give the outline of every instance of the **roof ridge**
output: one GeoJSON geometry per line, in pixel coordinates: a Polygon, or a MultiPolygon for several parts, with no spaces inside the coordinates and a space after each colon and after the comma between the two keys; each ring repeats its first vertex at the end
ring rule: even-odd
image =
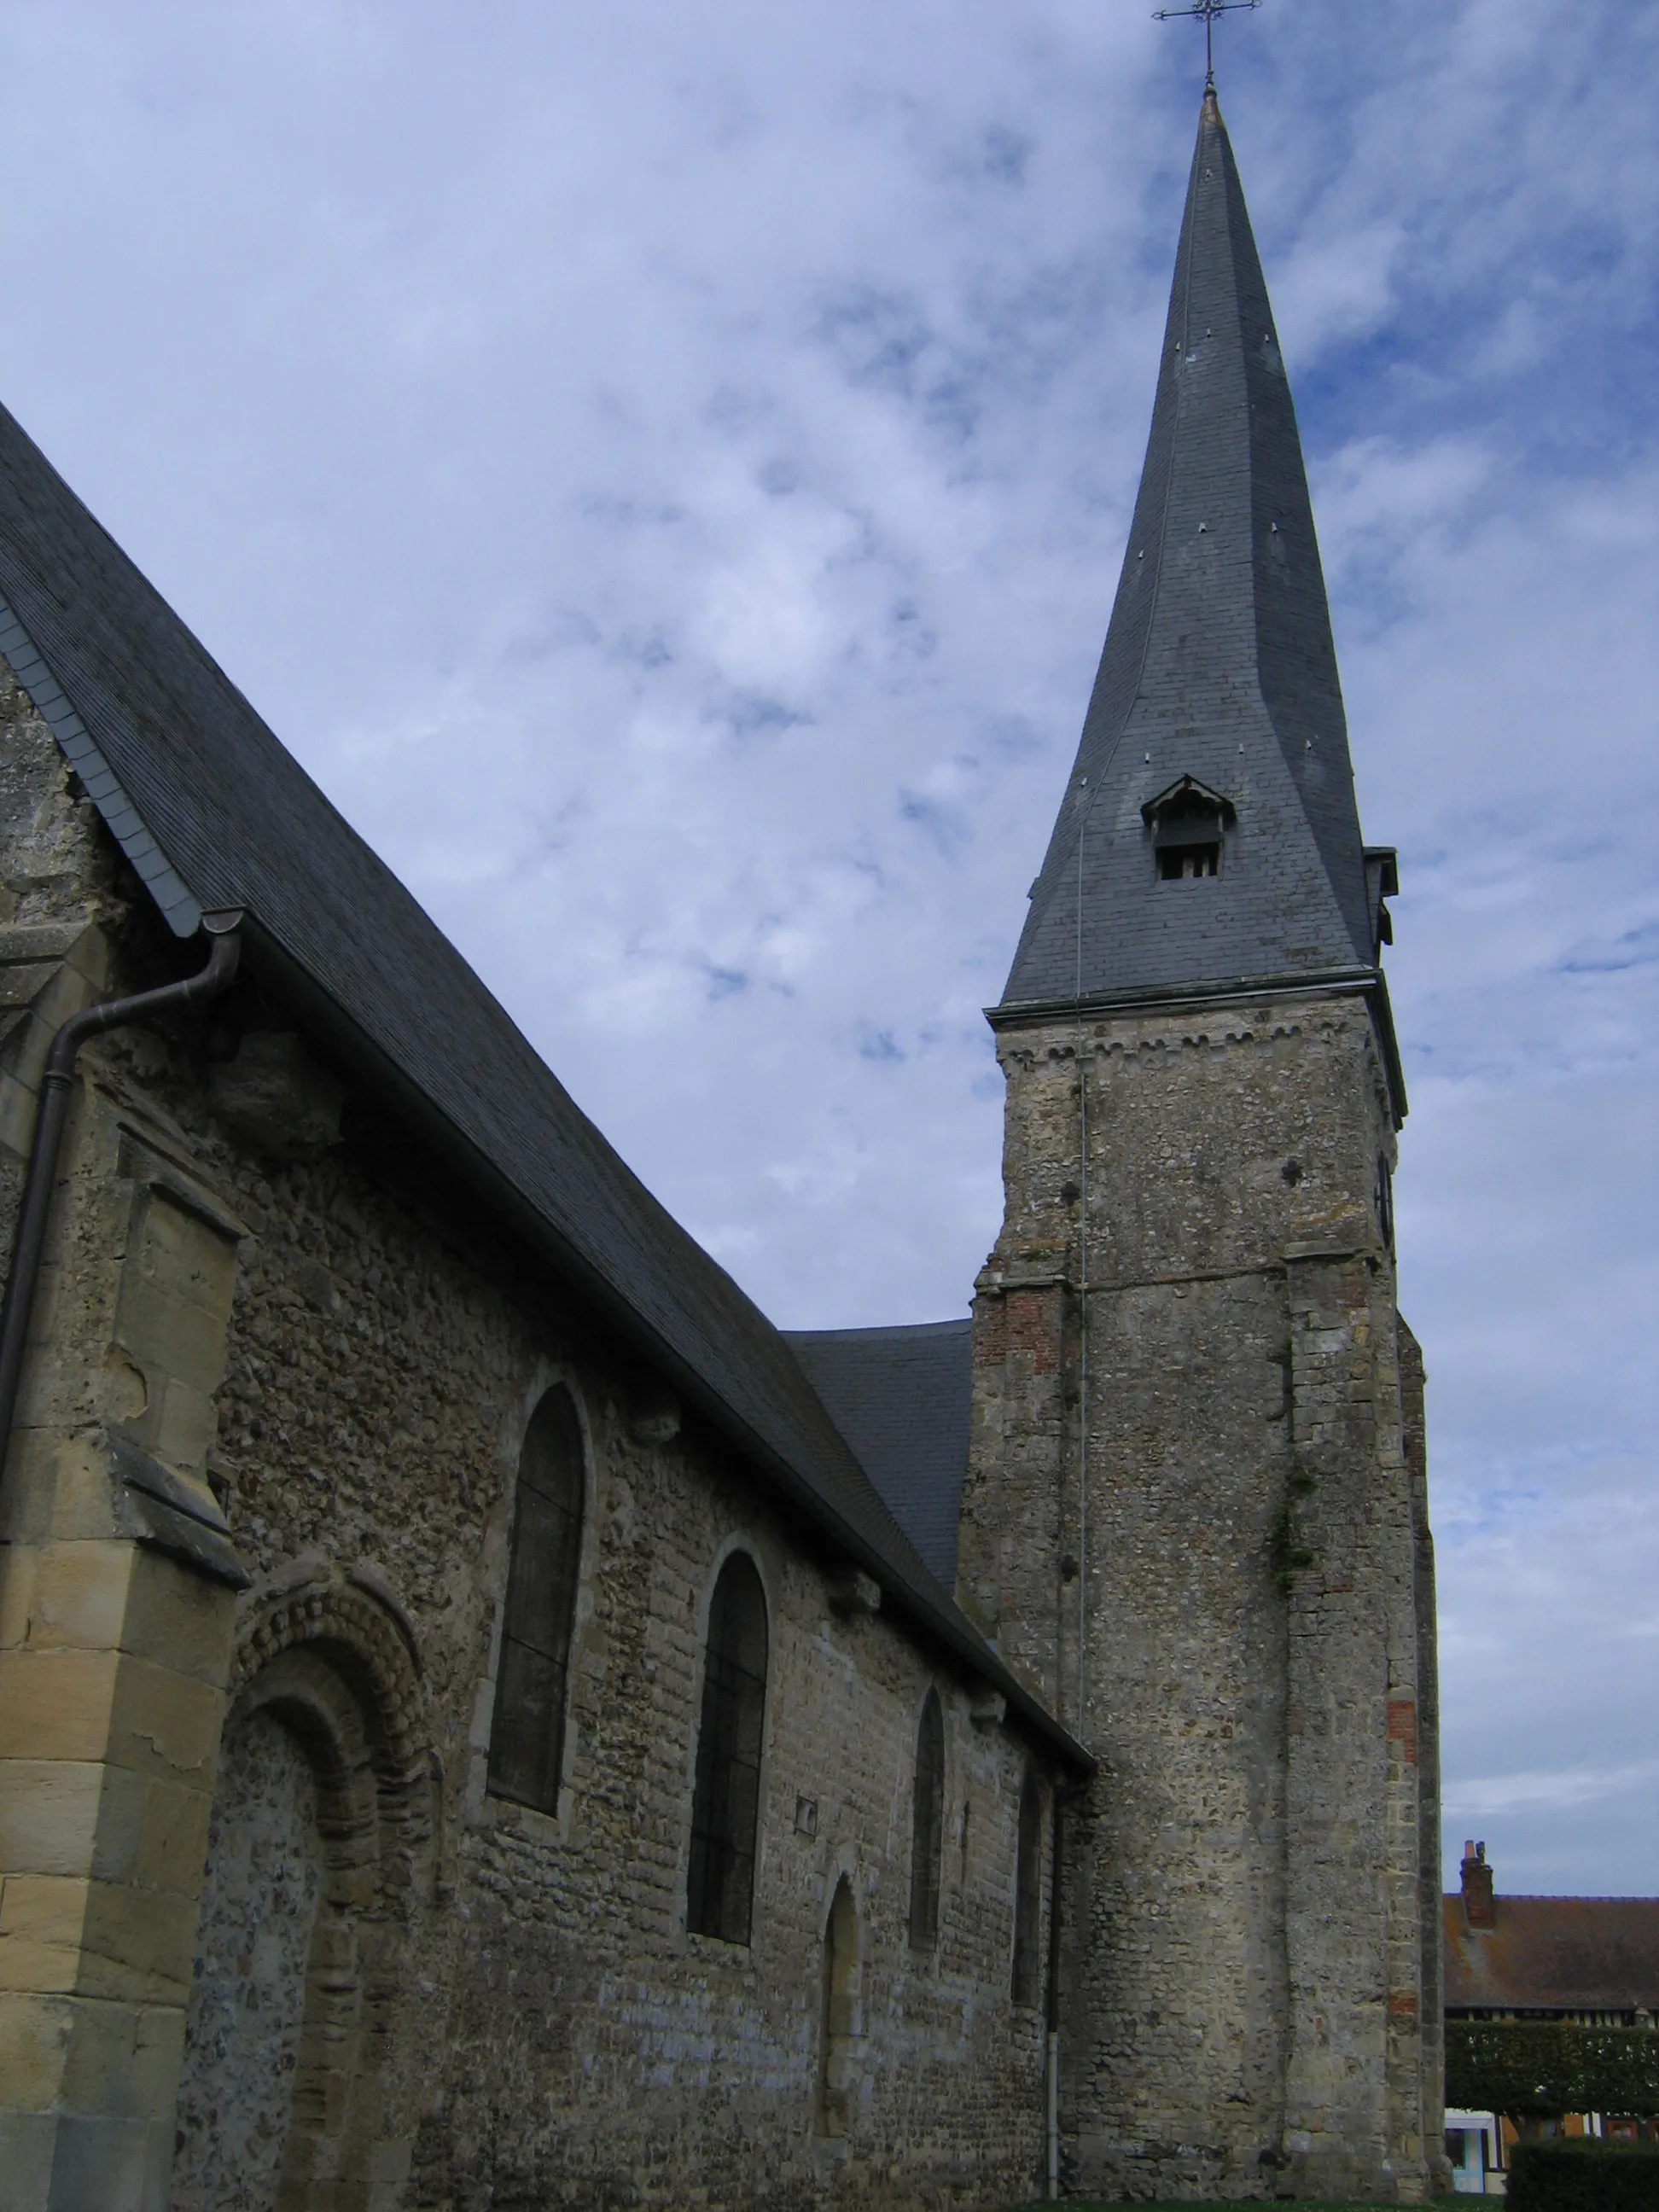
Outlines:
{"type": "Polygon", "coordinates": [[[847,1327],[809,1329],[781,1328],[780,1333],[787,1341],[814,1337],[832,1337],[846,1338],[860,1336],[889,1340],[905,1335],[915,1336],[954,1333],[971,1329],[972,1316],[963,1316],[934,1322],[884,1324],[858,1324],[847,1327]]]}

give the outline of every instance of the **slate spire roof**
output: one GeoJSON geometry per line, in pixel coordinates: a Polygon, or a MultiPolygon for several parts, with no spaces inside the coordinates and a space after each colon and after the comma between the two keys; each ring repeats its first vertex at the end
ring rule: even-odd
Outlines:
{"type": "Polygon", "coordinates": [[[1155,997],[1208,988],[1374,974],[1393,858],[1363,849],[1331,626],[1296,416],[1232,150],[1215,95],[1204,100],[1183,219],[1147,453],[1115,604],[1078,754],[998,1015],[1027,1006],[1155,997]]]}

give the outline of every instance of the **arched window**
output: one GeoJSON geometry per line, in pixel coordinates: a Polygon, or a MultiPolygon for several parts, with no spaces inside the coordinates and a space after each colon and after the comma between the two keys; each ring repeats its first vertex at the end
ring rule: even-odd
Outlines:
{"type": "Polygon", "coordinates": [[[942,1714],[937,1690],[930,1689],[923,1707],[917,1741],[913,1817],[913,1837],[909,1913],[909,1942],[914,1948],[931,1948],[938,1936],[940,1859],[943,1838],[945,1765],[942,1714]]]}
{"type": "Polygon", "coordinates": [[[688,1889],[688,1928],[695,1932],[742,1944],[750,1941],[768,1650],[768,1628],[764,1595],[757,1571],[748,1555],[737,1552],[727,1559],[716,1584],[710,1611],[696,1759],[688,1889]]]}
{"type": "Polygon", "coordinates": [[[584,1481],[581,1432],[569,1390],[557,1385],[542,1398],[530,1420],[520,1455],[507,1597],[490,1741],[489,1787],[492,1793],[550,1814],[556,1812],[562,1762],[568,1667],[580,1550],[584,1481]]]}
{"type": "Polygon", "coordinates": [[[1012,1995],[1015,2004],[1035,2007],[1038,2001],[1041,1924],[1041,1868],[1042,1804],[1036,1777],[1028,1768],[1023,1783],[1018,1816],[1012,1995]]]}

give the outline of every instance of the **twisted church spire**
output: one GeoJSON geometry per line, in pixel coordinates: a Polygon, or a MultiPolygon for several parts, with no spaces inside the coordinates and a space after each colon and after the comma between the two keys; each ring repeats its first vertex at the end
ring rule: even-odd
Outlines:
{"type": "Polygon", "coordinates": [[[1075,763],[998,1015],[1029,1006],[1113,1001],[1375,973],[1393,856],[1366,856],[1361,841],[1334,646],[1296,415],[1232,150],[1213,89],[1203,100],[1141,483],[1108,635],[1075,763]]]}

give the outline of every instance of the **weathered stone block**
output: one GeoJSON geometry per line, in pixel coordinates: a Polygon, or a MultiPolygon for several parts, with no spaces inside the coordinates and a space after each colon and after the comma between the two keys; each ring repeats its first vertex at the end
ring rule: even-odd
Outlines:
{"type": "Polygon", "coordinates": [[[216,1418],[211,1396],[152,1368],[149,1375],[149,1401],[142,1417],[120,1424],[120,1430],[167,1465],[181,1468],[203,1469],[216,1434],[216,1418]]]}
{"type": "MultiPolygon", "coordinates": [[[[64,1931],[56,1929],[50,1922],[38,1922],[24,1912],[12,1933],[0,1934],[0,1990],[48,1995],[69,1995],[78,1987],[81,1967],[81,1923],[77,1920],[64,1931]]],[[[4,1910],[3,1892],[0,1892],[0,1913],[4,1910]]],[[[27,1877],[8,1878],[6,1888],[13,1879],[28,1881],[27,1877]]]]}
{"type": "Polygon", "coordinates": [[[100,1869],[97,1864],[100,1827],[107,1814],[103,1794],[107,1770],[93,1761],[10,1759],[0,1769],[0,1871],[89,1877],[100,1869]]]}
{"type": "Polygon", "coordinates": [[[182,1782],[210,1791],[224,1705],[223,1694],[207,1683],[133,1656],[122,1660],[112,1698],[107,1754],[111,1762],[167,1782],[182,1782]]]}
{"type": "Polygon", "coordinates": [[[129,1544],[105,1541],[50,1541],[39,1548],[30,1612],[27,1643],[37,1650],[70,1647],[109,1650],[121,1644],[134,1563],[134,1547],[129,1544]]]}
{"type": "Polygon", "coordinates": [[[5,2092],[0,2110],[46,2111],[62,2092],[76,2009],[67,1996],[7,1990],[0,1992],[0,2081],[5,2092]]]}
{"type": "Polygon", "coordinates": [[[222,1376],[225,1331],[235,1279],[236,1246],[218,1230],[191,1214],[161,1191],[143,1194],[141,1217],[129,1242],[116,1310],[115,1340],[146,1368],[153,1365],[204,1395],[211,1395],[222,1376]]]}
{"type": "Polygon", "coordinates": [[[124,1865],[118,1878],[114,1863],[106,1866],[101,1847],[98,1870],[107,1878],[130,1880],[137,1888],[166,1888],[194,1901],[199,1895],[205,1861],[212,1801],[208,1790],[153,1779],[145,1782],[143,1823],[128,1865],[124,1865]]]}
{"type": "Polygon", "coordinates": [[[82,1929],[82,1964],[77,1991],[90,1997],[146,2005],[158,2002],[182,2007],[188,1995],[197,1916],[196,1899],[164,1888],[137,1888],[124,1884],[91,1884],[82,1929]]]}
{"type": "Polygon", "coordinates": [[[66,1648],[46,1651],[26,1648],[0,1652],[0,1759],[61,1759],[71,1761],[101,1760],[109,1744],[120,1658],[114,1651],[91,1651],[66,1648]]]}
{"type": "Polygon", "coordinates": [[[58,2100],[70,2110],[125,2118],[152,2118],[166,2111],[170,2101],[182,2044],[182,2011],[176,2006],[72,1999],[67,2002],[64,2065],[58,2100]]]}
{"type": "Polygon", "coordinates": [[[20,1938],[26,1943],[76,1945],[80,1941],[94,1885],[83,1878],[9,1873],[0,1888],[0,1938],[20,1938]]]}
{"type": "MultiPolygon", "coordinates": [[[[53,2161],[57,2129],[56,2117],[49,2112],[10,2111],[0,2106],[0,2171],[8,2178],[9,2212],[55,2212],[52,2198],[53,2161]]],[[[3,2039],[0,2036],[0,2069],[7,2063],[3,2039]]]]}
{"type": "Polygon", "coordinates": [[[0,1549],[0,1650],[20,1646],[26,1640],[31,1615],[34,1582],[39,1559],[38,1547],[13,1540],[0,1549]]]}
{"type": "Polygon", "coordinates": [[[163,2212],[168,2142],[166,2127],[157,2121],[70,2112],[58,2115],[55,2121],[49,2212],[68,2212],[68,2208],[97,2204],[100,2212],[163,2212]]]}
{"type": "Polygon", "coordinates": [[[33,1542],[106,1540],[117,1534],[105,1449],[91,1433],[64,1437],[52,1431],[27,1431],[15,1435],[4,1496],[7,1520],[20,1539],[33,1542]]]}
{"type": "Polygon", "coordinates": [[[195,1680],[218,1693],[228,1686],[234,1628],[235,1595],[221,1583],[211,1581],[174,1558],[148,1547],[133,1547],[133,1562],[120,1638],[124,1649],[179,1675],[195,1680]]]}

